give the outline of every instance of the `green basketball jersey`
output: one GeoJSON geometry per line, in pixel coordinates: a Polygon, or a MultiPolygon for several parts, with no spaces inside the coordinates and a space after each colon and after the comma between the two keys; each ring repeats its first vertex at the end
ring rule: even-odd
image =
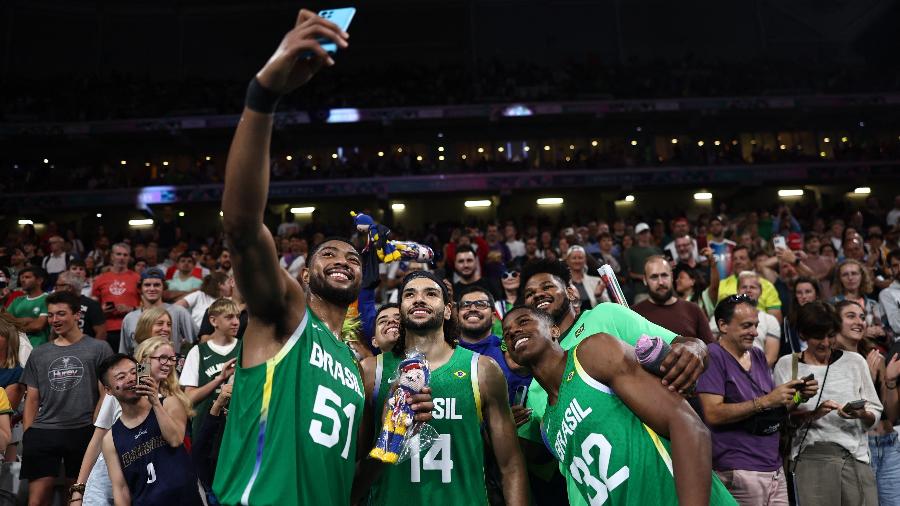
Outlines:
{"type": "MultiPolygon", "coordinates": [[[[218,353],[210,347],[207,341],[198,345],[199,358],[198,387],[202,387],[215,379],[221,372],[225,363],[238,355],[238,345],[234,346],[230,352],[224,355],[218,353]]],[[[204,419],[209,412],[212,405],[221,391],[221,386],[218,386],[211,394],[194,406],[195,415],[192,420],[192,436],[195,440],[198,435],[204,419]]]]}
{"type": "MultiPolygon", "coordinates": [[[[482,420],[480,395],[478,387],[478,354],[457,345],[449,362],[431,372],[430,383],[434,405],[433,420],[429,423],[441,437],[425,452],[414,452],[407,461],[386,467],[373,488],[370,499],[370,505],[427,504],[431,506],[452,505],[487,505],[484,465],[484,450],[481,432],[482,420]]],[[[377,356],[376,374],[375,411],[380,414],[391,388],[389,380],[394,376],[401,359],[390,352],[377,356]]],[[[380,433],[382,421],[379,414],[375,434],[380,433]]]]}
{"type": "Polygon", "coordinates": [[[348,504],[355,470],[357,435],[365,398],[360,372],[349,348],[335,336],[308,306],[303,320],[278,354],[263,364],[243,369],[239,358],[235,375],[234,388],[214,482],[214,490],[223,505],[327,505],[348,504]]]}
{"type": "MultiPolygon", "coordinates": [[[[571,475],[582,497],[592,506],[607,505],[677,505],[678,501],[673,473],[669,441],[659,436],[647,426],[619,399],[611,389],[588,375],[578,361],[576,348],[569,352],[556,404],[547,406],[542,425],[547,445],[571,475]]],[[[737,505],[735,501],[713,473],[710,505],[737,505]]]]}

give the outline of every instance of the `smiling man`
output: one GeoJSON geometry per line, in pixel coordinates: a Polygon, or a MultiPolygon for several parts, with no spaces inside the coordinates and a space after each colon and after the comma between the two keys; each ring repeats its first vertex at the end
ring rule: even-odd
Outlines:
{"type": "Polygon", "coordinates": [[[92,422],[102,391],[97,372],[101,362],[112,353],[108,345],[83,334],[78,325],[81,304],[78,296],[70,292],[60,291],[47,296],[48,318],[55,338],[47,344],[35,348],[28,360],[20,382],[28,387],[23,416],[24,424],[22,478],[29,480],[29,505],[50,505],[53,501],[53,487],[62,462],[65,468],[65,475],[69,486],[77,476],[86,449],[93,434],[92,422]]]}
{"type": "Polygon", "coordinates": [[[529,369],[548,394],[548,404],[543,420],[546,443],[563,467],[569,470],[575,484],[575,491],[570,490],[570,504],[575,497],[590,504],[635,505],[732,505],[736,503],[719,481],[712,476],[710,434],[694,411],[682,397],[668,390],[640,366],[632,348],[617,338],[603,333],[590,335],[568,352],[557,343],[558,331],[551,317],[541,310],[529,307],[516,307],[508,313],[503,322],[504,338],[514,360],[529,369]]]}
{"type": "Polygon", "coordinates": [[[384,353],[390,352],[398,340],[400,329],[400,320],[399,305],[395,303],[389,303],[384,305],[377,311],[375,321],[375,333],[372,339],[372,344],[384,353]]]}
{"type": "MultiPolygon", "coordinates": [[[[417,350],[424,354],[431,370],[430,386],[434,400],[434,420],[429,424],[441,435],[424,455],[414,452],[408,461],[387,467],[372,489],[370,504],[377,506],[406,503],[438,505],[488,505],[485,477],[485,441],[489,441],[502,475],[503,496],[508,505],[526,505],[528,500],[525,466],[516,438],[504,375],[494,360],[456,345],[449,292],[443,282],[431,273],[418,271],[405,276],[400,288],[400,316],[402,325],[399,339],[392,352],[364,360],[362,364],[368,390],[374,390],[375,406],[383,406],[390,393],[391,378],[408,351],[417,350]],[[482,428],[488,437],[482,438],[482,428]]],[[[379,418],[376,433],[381,430],[379,418]]]]}
{"type": "MultiPolygon", "coordinates": [[[[358,298],[362,275],[361,258],[354,246],[342,238],[316,242],[301,273],[303,285],[280,266],[274,240],[264,221],[270,173],[270,148],[276,104],[280,98],[307,83],[321,67],[335,63],[318,42],[325,38],[346,49],[348,35],[334,24],[305,9],[300,11],[294,28],[285,35],[277,50],[252,80],[227,161],[222,207],[229,257],[219,257],[222,270],[231,268],[250,315],[234,374],[234,391],[219,457],[213,488],[221,504],[281,505],[286,504],[323,505],[349,504],[358,457],[369,453],[372,422],[361,423],[368,408],[358,365],[349,347],[338,338],[349,305],[358,298]],[[360,437],[364,443],[357,454],[360,437]]],[[[431,403],[427,393],[413,398],[418,420],[430,420],[431,403]]]]}
{"type": "MultiPolygon", "coordinates": [[[[548,313],[559,331],[558,342],[563,350],[569,350],[589,336],[600,333],[612,335],[633,346],[643,334],[660,338],[672,345],[672,350],[662,364],[663,375],[662,383],[672,391],[685,393],[692,386],[703,371],[707,353],[705,344],[698,339],[680,336],[645,319],[627,307],[611,303],[604,303],[578,316],[572,303],[578,297],[577,292],[571,285],[568,268],[560,261],[542,260],[528,265],[523,270],[521,277],[521,299],[524,304],[548,313]]],[[[541,461],[540,451],[543,441],[540,430],[540,423],[547,405],[547,394],[538,381],[531,381],[526,404],[522,409],[514,409],[514,413],[519,424],[518,435],[533,444],[524,443],[530,463],[541,461]]],[[[572,505],[586,504],[577,491],[576,483],[567,468],[560,468],[561,472],[566,479],[569,498],[572,505]]]]}
{"type": "Polygon", "coordinates": [[[483,287],[470,285],[464,288],[459,299],[457,317],[457,325],[460,331],[459,345],[467,349],[492,358],[500,367],[506,379],[510,403],[514,400],[516,390],[520,387],[527,388],[532,379],[530,375],[518,375],[510,369],[502,349],[500,337],[492,333],[494,300],[492,295],[483,287]]]}

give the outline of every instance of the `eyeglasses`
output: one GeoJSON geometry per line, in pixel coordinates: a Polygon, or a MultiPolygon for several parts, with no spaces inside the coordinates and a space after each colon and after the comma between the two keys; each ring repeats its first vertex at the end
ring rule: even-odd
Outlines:
{"type": "Polygon", "coordinates": [[[506,280],[507,279],[515,279],[519,277],[520,273],[517,271],[506,271],[501,275],[502,279],[506,280]]]}
{"type": "Polygon", "coordinates": [[[490,308],[490,301],[483,299],[481,300],[467,301],[463,301],[459,304],[461,310],[464,310],[475,307],[474,308],[482,310],[490,308]]]}
{"type": "Polygon", "coordinates": [[[176,363],[182,358],[178,355],[171,356],[165,355],[158,356],[152,356],[149,358],[157,360],[163,365],[166,365],[172,363],[176,363]]]}
{"type": "Polygon", "coordinates": [[[752,302],[755,300],[747,294],[743,293],[739,294],[732,295],[727,298],[728,301],[733,303],[740,302],[752,302]]]}

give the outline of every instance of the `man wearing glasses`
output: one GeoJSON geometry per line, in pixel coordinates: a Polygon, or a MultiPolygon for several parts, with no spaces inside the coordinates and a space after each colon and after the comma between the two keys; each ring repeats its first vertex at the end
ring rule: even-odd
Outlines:
{"type": "Polygon", "coordinates": [[[478,285],[470,285],[463,289],[459,300],[457,315],[460,334],[459,346],[494,359],[500,367],[507,381],[509,400],[512,405],[516,390],[521,386],[527,388],[533,378],[529,375],[518,375],[510,369],[501,346],[501,338],[492,332],[494,299],[488,290],[478,285]]]}
{"type": "Polygon", "coordinates": [[[196,438],[213,403],[221,391],[222,387],[233,374],[238,350],[236,336],[240,326],[240,309],[232,300],[222,298],[215,301],[208,309],[209,320],[214,330],[210,339],[192,348],[188,354],[179,381],[192,402],[197,413],[192,420],[192,437],[196,438]]]}

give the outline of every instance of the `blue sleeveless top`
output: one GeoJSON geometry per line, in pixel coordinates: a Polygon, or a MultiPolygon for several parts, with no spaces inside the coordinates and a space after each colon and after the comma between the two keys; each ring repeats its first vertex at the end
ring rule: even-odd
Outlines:
{"type": "Polygon", "coordinates": [[[127,427],[118,419],[111,429],[113,440],[130,493],[133,505],[195,506],[202,505],[197,478],[190,457],[183,445],[176,448],[171,447],[163,437],[154,411],[151,409],[143,422],[134,428],[127,427]]]}

